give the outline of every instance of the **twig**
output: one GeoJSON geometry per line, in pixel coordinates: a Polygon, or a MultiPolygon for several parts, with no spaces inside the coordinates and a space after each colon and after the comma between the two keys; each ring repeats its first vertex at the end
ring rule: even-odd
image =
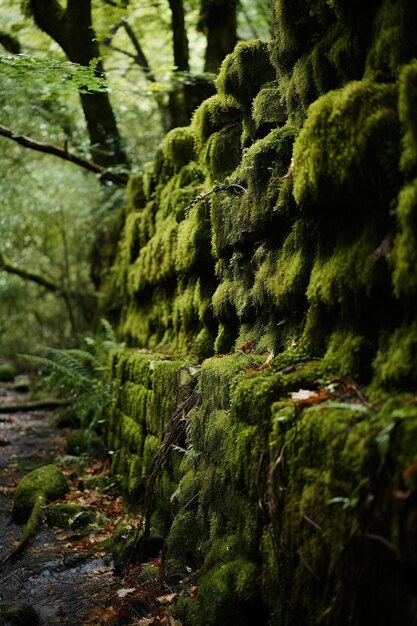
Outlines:
{"type": "Polygon", "coordinates": [[[396,554],[398,554],[398,552],[395,546],[390,542],[386,539],[380,535],[365,532],[363,536],[368,539],[372,540],[377,541],[383,545],[388,549],[396,554]]]}
{"type": "Polygon", "coordinates": [[[185,435],[187,424],[186,416],[200,402],[200,395],[195,387],[190,394],[176,409],[173,416],[170,421],[164,440],[161,446],[154,456],[146,487],[143,516],[142,517],[142,522],[137,528],[128,565],[136,552],[140,553],[150,533],[151,518],[154,490],[157,478],[164,462],[174,446],[178,444],[185,435]]]}
{"type": "Polygon", "coordinates": [[[300,559],[303,564],[307,569],[313,576],[316,580],[320,580],[320,578],[314,571],[303,556],[300,550],[299,549],[297,553],[300,559]]]}
{"type": "Polygon", "coordinates": [[[323,529],[307,515],[303,514],[302,517],[302,518],[306,521],[322,534],[323,533],[323,529]]]}
{"type": "Polygon", "coordinates": [[[258,494],[258,505],[263,514],[267,519],[268,513],[265,507],[265,493],[262,493],[260,482],[261,482],[261,470],[263,466],[267,453],[265,450],[262,450],[259,458],[256,476],[256,483],[258,494]]]}
{"type": "Polygon", "coordinates": [[[222,192],[228,192],[238,196],[242,195],[248,191],[241,185],[237,183],[228,184],[216,182],[215,186],[210,190],[201,194],[194,199],[185,209],[185,215],[188,215],[189,210],[196,204],[201,201],[214,194],[222,192]]]}
{"type": "Polygon", "coordinates": [[[184,512],[193,501],[197,498],[199,494],[197,492],[180,510],[174,518],[173,517],[172,523],[184,512]]]}

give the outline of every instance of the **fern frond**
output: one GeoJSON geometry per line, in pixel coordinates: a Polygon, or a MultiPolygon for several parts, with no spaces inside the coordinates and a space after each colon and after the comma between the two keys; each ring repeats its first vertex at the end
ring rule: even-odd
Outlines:
{"type": "Polygon", "coordinates": [[[104,332],[104,342],[111,344],[115,346],[117,345],[117,338],[114,330],[111,324],[105,318],[101,318],[100,322],[103,330],[104,332]]]}
{"type": "Polygon", "coordinates": [[[72,354],[70,350],[52,348],[48,348],[47,353],[53,362],[58,364],[67,370],[69,375],[71,376],[91,379],[89,372],[84,363],[78,358],[72,354]]]}

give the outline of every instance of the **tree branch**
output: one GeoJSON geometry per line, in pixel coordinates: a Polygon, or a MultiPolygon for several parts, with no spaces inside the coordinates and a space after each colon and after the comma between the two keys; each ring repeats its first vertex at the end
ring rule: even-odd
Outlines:
{"type": "Polygon", "coordinates": [[[35,283],[43,287],[52,292],[57,293],[61,292],[59,285],[50,280],[46,277],[37,272],[22,268],[16,265],[7,259],[1,251],[0,254],[0,270],[16,275],[24,279],[35,283]]]}
{"type": "Polygon", "coordinates": [[[133,30],[129,24],[126,18],[123,18],[121,23],[133,45],[136,51],[135,62],[142,67],[149,81],[154,82],[155,78],[150,68],[149,63],[141,45],[133,30]]]}
{"type": "Polygon", "coordinates": [[[29,137],[22,135],[15,134],[10,128],[0,125],[0,135],[8,138],[22,146],[38,151],[56,156],[60,158],[71,162],[83,168],[100,175],[101,179],[124,185],[128,182],[128,176],[125,174],[109,172],[105,167],[94,162],[77,156],[70,153],[64,148],[52,144],[40,142],[29,137]]]}

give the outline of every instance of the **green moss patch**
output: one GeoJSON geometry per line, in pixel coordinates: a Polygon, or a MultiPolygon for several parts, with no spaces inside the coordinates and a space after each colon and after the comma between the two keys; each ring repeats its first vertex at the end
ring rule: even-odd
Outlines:
{"type": "Polygon", "coordinates": [[[12,515],[14,522],[20,524],[25,523],[28,519],[36,502],[41,499],[44,504],[49,501],[61,498],[68,492],[68,482],[62,472],[53,464],[40,467],[34,470],[22,478],[17,485],[14,501],[12,515]]]}

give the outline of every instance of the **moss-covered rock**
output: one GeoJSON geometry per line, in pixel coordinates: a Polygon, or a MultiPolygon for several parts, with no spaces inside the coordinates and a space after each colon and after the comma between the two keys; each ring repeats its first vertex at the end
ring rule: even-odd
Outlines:
{"type": "Polygon", "coordinates": [[[7,603],[0,603],[0,623],[6,626],[38,626],[40,623],[40,618],[38,613],[31,605],[22,605],[7,603]]]}
{"type": "Polygon", "coordinates": [[[51,464],[37,468],[22,478],[17,485],[14,501],[12,515],[14,522],[20,524],[25,523],[28,519],[36,502],[41,499],[44,505],[49,501],[61,498],[68,492],[68,481],[62,472],[54,465],[51,464]]]}
{"type": "Polygon", "coordinates": [[[46,510],[46,520],[49,526],[62,529],[65,528],[70,527],[74,529],[80,529],[84,528],[95,521],[95,514],[86,506],[80,505],[73,503],[57,503],[55,504],[50,504],[46,510]]]}
{"type": "Polygon", "coordinates": [[[12,363],[0,363],[0,382],[12,382],[17,374],[17,370],[16,366],[12,363]]]}
{"type": "Polygon", "coordinates": [[[95,432],[87,429],[88,430],[72,430],[66,437],[67,450],[68,454],[75,456],[79,456],[83,454],[88,454],[95,455],[99,457],[105,455],[106,452],[103,438],[95,432]]]}

